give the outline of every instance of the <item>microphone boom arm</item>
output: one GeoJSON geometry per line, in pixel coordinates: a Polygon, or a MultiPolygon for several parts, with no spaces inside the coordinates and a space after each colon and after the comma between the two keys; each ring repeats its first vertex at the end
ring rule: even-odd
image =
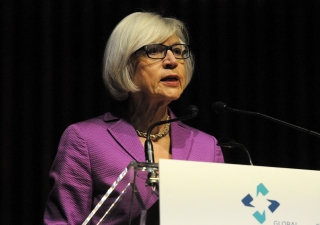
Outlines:
{"type": "Polygon", "coordinates": [[[295,129],[299,130],[314,136],[320,137],[320,134],[316,132],[300,127],[275,118],[268,116],[267,115],[256,112],[245,111],[231,108],[227,107],[226,109],[228,109],[225,111],[236,112],[246,114],[254,115],[260,117],[270,120],[275,122],[292,128],[295,129]]]}

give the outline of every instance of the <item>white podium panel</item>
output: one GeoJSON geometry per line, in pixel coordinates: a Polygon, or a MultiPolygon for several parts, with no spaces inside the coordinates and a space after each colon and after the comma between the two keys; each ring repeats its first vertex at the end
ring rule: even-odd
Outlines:
{"type": "Polygon", "coordinates": [[[320,225],[320,171],[267,167],[226,164],[168,160],[160,159],[159,164],[160,206],[160,225],[175,225],[179,224],[188,225],[210,225],[214,224],[223,225],[243,224],[250,225],[320,225]]]}

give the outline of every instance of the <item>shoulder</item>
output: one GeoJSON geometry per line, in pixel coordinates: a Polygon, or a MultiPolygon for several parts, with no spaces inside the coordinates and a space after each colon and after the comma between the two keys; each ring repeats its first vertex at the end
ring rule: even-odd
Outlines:
{"type": "Polygon", "coordinates": [[[87,120],[81,121],[71,125],[72,126],[78,126],[82,128],[92,127],[96,126],[100,126],[102,125],[107,126],[113,123],[114,122],[119,121],[120,119],[119,117],[113,116],[110,112],[106,112],[105,114],[97,116],[98,117],[91,118],[87,120]]]}
{"type": "MultiPolygon", "coordinates": [[[[210,139],[214,138],[215,139],[214,137],[200,130],[193,127],[189,126],[181,121],[177,121],[177,122],[172,123],[172,127],[174,132],[178,132],[179,133],[183,132],[190,133],[188,134],[198,137],[196,138],[206,139],[210,139]]],[[[177,118],[176,116],[170,108],[169,109],[169,110],[171,118],[177,118]]]]}
{"type": "Polygon", "coordinates": [[[110,132],[116,127],[120,125],[124,129],[128,128],[131,124],[127,124],[124,120],[114,116],[109,112],[105,113],[105,114],[86,120],[75,123],[68,126],[64,131],[62,135],[60,140],[60,144],[65,142],[65,144],[72,143],[74,146],[76,142],[79,145],[86,145],[90,143],[96,143],[94,144],[101,143],[111,140],[111,136],[110,132]]]}
{"type": "Polygon", "coordinates": [[[66,128],[65,132],[76,131],[85,133],[88,132],[92,133],[92,132],[101,130],[102,129],[104,130],[113,125],[117,122],[121,120],[120,118],[114,116],[109,112],[108,112],[104,114],[90,119],[78,122],[70,125],[66,128]]]}
{"type": "Polygon", "coordinates": [[[184,122],[179,121],[176,126],[177,126],[179,131],[184,130],[186,131],[184,132],[189,132],[190,134],[191,135],[198,140],[203,141],[212,141],[216,142],[216,138],[213,136],[196,128],[190,126],[183,123],[184,122]]]}

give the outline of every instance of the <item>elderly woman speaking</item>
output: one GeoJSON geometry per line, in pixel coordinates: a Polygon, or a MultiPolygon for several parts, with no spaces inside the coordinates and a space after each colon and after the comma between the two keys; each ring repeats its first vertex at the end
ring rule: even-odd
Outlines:
{"type": "MultiPolygon", "coordinates": [[[[50,172],[50,177],[53,181],[53,186],[48,199],[44,216],[44,224],[81,224],[126,166],[133,160],[140,162],[146,161],[143,147],[149,127],[156,122],[176,117],[167,105],[171,102],[178,99],[192,78],[194,60],[188,44],[188,33],[184,24],[179,20],[172,18],[166,18],[154,13],[138,12],[127,16],[117,25],[110,36],[105,50],[103,79],[109,92],[113,98],[119,102],[110,112],[95,118],[74,124],[68,127],[63,134],[59,144],[58,151],[50,172]]],[[[223,162],[223,155],[214,137],[180,122],[156,126],[152,131],[151,135],[154,151],[154,160],[156,164],[159,159],[173,159],[209,162],[223,162]]],[[[147,219],[152,224],[158,224],[158,197],[150,188],[145,186],[145,182],[138,182],[137,187],[148,210],[147,219]]],[[[124,208],[113,213],[117,216],[105,224],[128,224],[129,213],[124,208]]],[[[138,217],[138,211],[132,217],[138,217]]]]}

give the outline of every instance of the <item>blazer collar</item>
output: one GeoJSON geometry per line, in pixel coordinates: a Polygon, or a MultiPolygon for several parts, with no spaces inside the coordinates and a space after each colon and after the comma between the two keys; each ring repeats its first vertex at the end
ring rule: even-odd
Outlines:
{"type": "MultiPolygon", "coordinates": [[[[133,126],[128,122],[121,118],[114,116],[109,112],[104,115],[104,122],[112,124],[108,127],[108,131],[111,135],[126,152],[135,160],[139,162],[146,162],[145,158],[144,147],[141,143],[139,139],[133,126]],[[123,140],[120,143],[119,140],[123,140]]],[[[177,122],[171,123],[171,136],[172,158],[174,159],[187,160],[190,154],[192,147],[193,131],[187,126],[178,120],[177,122]]],[[[170,116],[172,119],[176,117],[169,108],[170,116]]]]}

